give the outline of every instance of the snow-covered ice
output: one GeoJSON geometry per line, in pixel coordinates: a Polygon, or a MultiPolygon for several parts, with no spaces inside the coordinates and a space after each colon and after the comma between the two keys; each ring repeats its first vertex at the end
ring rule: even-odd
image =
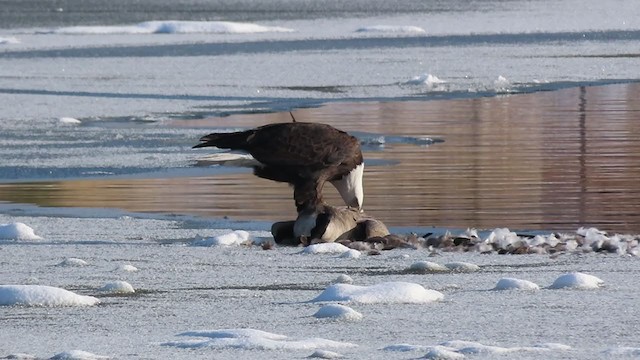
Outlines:
{"type": "Polygon", "coordinates": [[[640,355],[640,347],[621,346],[623,347],[613,347],[602,352],[604,356],[615,358],[616,357],[636,357],[640,355]]]}
{"type": "Polygon", "coordinates": [[[106,360],[111,358],[107,356],[98,355],[90,352],[81,350],[72,350],[59,353],[50,358],[49,360],[106,360]]]}
{"type": "Polygon", "coordinates": [[[418,284],[405,282],[386,282],[368,286],[362,286],[346,284],[335,284],[328,287],[319,295],[312,300],[312,302],[321,302],[340,301],[370,304],[379,303],[391,304],[394,303],[428,303],[442,300],[445,296],[438,291],[427,289],[418,284]]]}
{"type": "Polygon", "coordinates": [[[95,297],[80,295],[64,289],[50,286],[38,285],[0,285],[0,305],[41,306],[47,307],[66,306],[80,306],[95,305],[101,302],[95,297]]]}
{"type": "Polygon", "coordinates": [[[14,37],[0,37],[0,45],[9,44],[17,44],[21,42],[16,38],[14,37]]]}
{"type": "MultiPolygon", "coordinates": [[[[589,227],[566,233],[540,232],[528,237],[506,228],[461,232],[458,237],[436,232],[433,246],[383,251],[376,257],[328,243],[302,249],[276,246],[265,252],[257,245],[269,236],[270,223],[160,214],[127,213],[110,209],[48,208],[4,202],[0,206],[0,272],[4,285],[0,289],[2,327],[0,357],[22,354],[34,358],[87,359],[135,357],[161,359],[315,358],[384,359],[429,358],[592,359],[638,356],[640,338],[631,300],[640,297],[638,236],[608,233],[589,227]],[[357,303],[362,321],[324,321],[311,316],[323,304],[333,316],[342,302],[357,303]],[[113,283],[115,279],[137,286],[135,296],[119,296],[99,291],[101,285],[113,283]],[[527,288],[540,283],[541,291],[489,291],[500,288],[527,288]],[[463,245],[448,246],[454,238],[463,245]]],[[[210,176],[224,173],[223,166],[204,168],[191,166],[197,161],[245,166],[252,159],[219,155],[198,159],[189,148],[204,129],[181,126],[192,120],[239,113],[282,111],[340,101],[375,101],[384,113],[389,101],[475,98],[478,112],[486,111],[482,97],[638,80],[636,49],[640,38],[639,2],[582,0],[485,2],[458,0],[442,2],[354,2],[272,1],[226,2],[225,8],[210,10],[215,2],[197,1],[192,4],[145,0],[121,4],[143,7],[143,11],[118,11],[119,3],[101,2],[101,12],[83,12],[67,5],[43,6],[42,12],[52,23],[39,23],[38,16],[21,17],[10,11],[12,27],[0,29],[0,154],[2,183],[37,181],[23,199],[43,191],[65,192],[63,179],[141,176],[210,176]],[[184,11],[197,5],[209,11],[184,11]]],[[[432,145],[437,128],[422,136],[402,137],[370,132],[361,141],[384,157],[409,145],[432,145]]],[[[569,103],[576,113],[595,104],[590,92],[569,103]]],[[[616,111],[623,105],[604,98],[602,102],[616,111]]],[[[242,127],[235,123],[216,130],[229,131],[242,127]]],[[[87,180],[86,196],[96,184],[87,180]]],[[[504,108],[516,119],[518,109],[504,108]]],[[[546,105],[530,104],[534,113],[546,105]]],[[[586,130],[595,125],[586,117],[586,130]]],[[[607,196],[587,189],[589,195],[607,196]]]]}
{"type": "Polygon", "coordinates": [[[50,33],[59,34],[79,35],[83,34],[100,35],[127,34],[182,34],[203,33],[226,34],[247,34],[271,32],[291,32],[295,30],[282,27],[263,26],[258,24],[220,21],[150,21],[132,25],[108,26],[77,26],[57,28],[50,31],[50,33]]]}
{"type": "Polygon", "coordinates": [[[397,352],[401,352],[422,351],[426,350],[430,347],[422,345],[402,344],[392,344],[390,345],[385,346],[380,350],[386,351],[397,352]]]}
{"type": "Polygon", "coordinates": [[[190,349],[199,348],[218,349],[233,348],[247,350],[302,350],[324,348],[346,348],[358,346],[352,343],[336,341],[320,338],[293,339],[287,336],[248,328],[246,329],[235,329],[192,331],[184,332],[177,335],[201,338],[206,339],[191,339],[183,341],[176,341],[166,342],[161,345],[190,349]]]}
{"type": "MultiPolygon", "coordinates": [[[[424,357],[428,359],[462,359],[467,357],[464,355],[479,355],[492,356],[509,354],[511,356],[516,356],[515,353],[541,353],[548,357],[549,352],[563,352],[570,351],[572,347],[558,343],[551,343],[535,344],[531,346],[517,346],[507,347],[492,345],[487,345],[480,342],[456,340],[450,340],[437,345],[429,346],[427,354],[424,357]]],[[[421,350],[423,346],[412,347],[409,345],[404,345],[404,351],[412,351],[421,350]]],[[[386,351],[395,351],[393,347],[386,347],[386,351]]]]}
{"type": "Polygon", "coordinates": [[[445,360],[450,359],[462,359],[467,358],[466,355],[476,355],[492,356],[509,354],[511,357],[518,353],[541,353],[548,357],[550,352],[564,352],[572,350],[570,346],[558,343],[551,343],[535,344],[531,346],[515,346],[507,347],[492,345],[487,345],[480,342],[457,340],[449,340],[436,345],[426,345],[396,344],[386,346],[381,350],[389,352],[422,352],[427,351],[425,355],[420,358],[445,360]]]}
{"type": "Polygon", "coordinates": [[[357,29],[356,32],[367,33],[371,32],[374,33],[380,33],[403,34],[409,34],[413,35],[420,34],[426,34],[427,32],[422,28],[417,26],[399,25],[372,25],[370,26],[365,26],[357,29]]]}
{"type": "MultiPolygon", "coordinates": [[[[607,351],[624,351],[638,342],[636,333],[624,331],[635,323],[624,300],[635,297],[640,287],[634,275],[637,258],[611,253],[568,253],[559,258],[533,254],[515,256],[466,252],[440,252],[434,259],[439,264],[464,263],[480,266],[481,271],[467,272],[444,271],[425,274],[405,270],[431,253],[428,249],[395,249],[376,256],[363,255],[356,261],[345,261],[333,254],[300,257],[300,248],[276,246],[267,252],[259,246],[223,246],[212,251],[189,244],[198,233],[210,238],[244,228],[251,238],[265,238],[270,224],[103,211],[24,207],[14,216],[0,214],[1,223],[24,222],[42,231],[46,241],[2,243],[3,261],[0,266],[6,284],[38,283],[26,288],[19,284],[0,291],[1,298],[11,306],[0,307],[1,314],[14,333],[0,333],[0,343],[14,344],[0,355],[27,353],[42,358],[61,351],[79,349],[116,358],[127,358],[127,354],[142,353],[154,358],[194,359],[215,357],[222,359],[257,356],[277,359],[308,357],[314,350],[335,351],[347,358],[380,358],[399,359],[444,356],[451,358],[506,356],[517,359],[548,359],[573,358],[598,359],[607,351]],[[599,291],[548,290],[556,278],[584,270],[607,281],[599,291]],[[538,291],[493,291],[499,279],[524,279],[543,287],[538,291]],[[98,290],[102,285],[114,282],[114,275],[121,281],[135,285],[136,295],[124,296],[98,290]],[[15,289],[57,289],[42,291],[50,306],[46,307],[33,299],[21,302],[30,292],[15,289]],[[83,259],[91,265],[80,268],[55,266],[63,259],[83,259]],[[340,316],[351,313],[345,305],[363,315],[360,321],[340,321],[340,316]],[[116,271],[123,264],[134,264],[144,269],[136,272],[116,271]],[[595,338],[590,335],[604,322],[610,330],[595,338]],[[184,329],[208,329],[214,324],[229,330],[188,331],[184,329]],[[78,306],[88,294],[89,303],[102,306],[78,306]],[[321,308],[328,318],[315,318],[321,308]],[[333,284],[338,279],[356,284],[333,284]],[[433,329],[432,335],[425,337],[425,328],[433,329]],[[50,318],[43,328],[42,316],[50,318]],[[499,317],[496,313],[496,304],[501,304],[499,317]],[[82,343],[74,340],[83,332],[82,343]],[[47,341],[32,341],[34,335],[47,341]],[[55,349],[48,344],[53,341],[59,344],[55,349]]],[[[567,284],[580,283],[577,276],[567,284]]]]}

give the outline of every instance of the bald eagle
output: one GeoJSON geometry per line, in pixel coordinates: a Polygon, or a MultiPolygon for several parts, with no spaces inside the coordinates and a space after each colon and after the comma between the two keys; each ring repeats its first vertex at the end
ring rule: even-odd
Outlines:
{"type": "Polygon", "coordinates": [[[270,124],[244,131],[228,133],[214,133],[204,136],[194,148],[214,146],[218,148],[244,151],[252,155],[259,164],[254,167],[254,174],[262,178],[291,184],[294,189],[294,198],[298,216],[294,228],[294,237],[311,236],[311,231],[316,225],[316,218],[324,209],[322,190],[326,181],[334,185],[347,205],[361,211],[364,197],[362,181],[364,165],[359,141],[354,137],[327,124],[298,122],[270,124]]]}

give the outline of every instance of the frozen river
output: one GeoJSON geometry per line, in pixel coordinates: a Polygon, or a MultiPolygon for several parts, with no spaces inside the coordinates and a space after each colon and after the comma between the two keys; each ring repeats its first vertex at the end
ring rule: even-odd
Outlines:
{"type": "Polygon", "coordinates": [[[640,337],[632,300],[639,297],[637,236],[640,226],[638,218],[638,61],[640,45],[640,4],[636,1],[338,1],[66,1],[50,2],[7,0],[0,9],[0,299],[0,355],[17,358],[140,359],[336,358],[543,359],[594,359],[639,356],[640,337]],[[315,251],[281,247],[262,251],[271,222],[293,217],[290,188],[254,178],[246,169],[196,165],[205,152],[189,148],[210,130],[246,128],[273,121],[287,121],[291,109],[299,120],[326,122],[356,134],[366,151],[365,209],[399,233],[459,231],[476,226],[483,242],[536,242],[561,251],[515,256],[429,249],[396,249],[377,256],[333,247],[315,251]],[[533,231],[544,238],[519,237],[504,230],[492,232],[497,227],[533,231]],[[568,231],[570,240],[554,233],[568,231]],[[593,252],[606,247],[611,253],[593,252]]]}

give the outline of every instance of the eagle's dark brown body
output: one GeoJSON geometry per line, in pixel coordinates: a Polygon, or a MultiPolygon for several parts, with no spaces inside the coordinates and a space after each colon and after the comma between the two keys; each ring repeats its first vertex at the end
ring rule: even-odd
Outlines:
{"type": "Polygon", "coordinates": [[[220,148],[245,151],[251,154],[261,165],[254,167],[254,173],[261,178],[292,184],[294,188],[294,199],[298,213],[314,213],[313,220],[323,204],[322,189],[326,181],[333,182],[347,205],[361,209],[363,196],[362,181],[363,158],[359,141],[354,137],[329,125],[316,123],[292,122],[271,124],[245,131],[230,133],[213,133],[201,138],[201,142],[193,148],[212,146],[220,148]]]}

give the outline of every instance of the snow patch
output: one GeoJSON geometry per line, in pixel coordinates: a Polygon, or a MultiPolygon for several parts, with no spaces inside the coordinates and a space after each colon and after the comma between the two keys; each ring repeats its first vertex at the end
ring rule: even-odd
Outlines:
{"type": "Polygon", "coordinates": [[[442,300],[445,296],[438,291],[426,289],[419,284],[404,282],[386,282],[370,286],[360,286],[345,284],[335,284],[328,287],[319,295],[315,298],[310,302],[343,301],[361,303],[427,303],[442,300]]]}
{"type": "Polygon", "coordinates": [[[482,355],[499,355],[517,352],[532,352],[567,351],[572,349],[570,346],[557,343],[550,343],[538,344],[531,346],[526,346],[504,347],[488,345],[476,342],[457,340],[442,342],[439,346],[447,350],[457,353],[461,355],[465,354],[482,355]]]}
{"type": "Polygon", "coordinates": [[[15,223],[0,224],[0,240],[42,240],[42,237],[35,234],[34,229],[23,223],[19,222],[13,222],[15,223]]]}
{"type": "Polygon", "coordinates": [[[321,243],[317,244],[313,244],[306,247],[300,253],[307,254],[342,254],[347,252],[351,249],[339,243],[321,243]]]}
{"type": "Polygon", "coordinates": [[[364,316],[360,313],[347,306],[336,304],[329,304],[321,307],[313,316],[317,318],[330,318],[336,320],[346,320],[348,321],[361,320],[364,316]]]}
{"type": "Polygon", "coordinates": [[[178,334],[178,336],[188,336],[192,337],[209,338],[207,339],[192,339],[184,341],[178,341],[166,342],[161,345],[188,349],[201,348],[222,349],[227,348],[231,348],[247,350],[309,350],[321,348],[341,348],[356,347],[356,344],[341,342],[320,338],[312,338],[296,340],[290,338],[284,335],[276,334],[254,329],[224,329],[222,330],[213,330],[191,331],[178,334]]]}
{"type": "Polygon", "coordinates": [[[14,37],[0,37],[0,45],[5,44],[17,44],[21,42],[16,38],[14,37]]]}
{"type": "Polygon", "coordinates": [[[451,270],[447,267],[434,262],[426,261],[417,261],[412,264],[407,268],[407,272],[426,273],[449,272],[451,270]]]}
{"type": "Polygon", "coordinates": [[[77,125],[83,123],[79,120],[71,117],[62,117],[58,119],[58,121],[59,123],[67,125],[77,125]]]}
{"type": "Polygon", "coordinates": [[[457,272],[475,272],[480,270],[480,267],[478,265],[466,262],[453,262],[445,264],[445,267],[452,271],[457,272]]]}
{"type": "Polygon", "coordinates": [[[342,354],[330,351],[324,350],[317,350],[307,358],[333,359],[343,358],[342,357],[344,356],[342,354]]]}
{"type": "Polygon", "coordinates": [[[356,32],[365,33],[377,33],[400,34],[409,34],[413,35],[420,34],[426,34],[426,32],[423,28],[415,26],[407,26],[385,25],[374,25],[372,26],[368,26],[362,27],[357,29],[356,32]]]}
{"type": "Polygon", "coordinates": [[[99,35],[122,34],[186,34],[203,33],[226,34],[248,34],[274,32],[293,32],[293,29],[281,27],[263,26],[251,23],[216,21],[150,21],[132,25],[110,26],[80,26],[64,27],[51,30],[51,33],[77,35],[84,34],[99,35]]]}
{"type": "Polygon", "coordinates": [[[334,279],[332,283],[337,284],[335,283],[340,283],[349,284],[353,283],[353,278],[345,274],[341,274],[335,279],[334,279]]]}
{"type": "Polygon", "coordinates": [[[132,265],[128,264],[123,264],[118,267],[117,270],[128,272],[136,272],[140,270],[136,267],[132,265]]]}
{"type": "Polygon", "coordinates": [[[493,290],[538,290],[540,287],[536,284],[530,281],[512,278],[501,278],[498,282],[493,290]]]}
{"type": "Polygon", "coordinates": [[[90,265],[84,260],[77,258],[66,258],[66,259],[56,265],[56,266],[71,267],[82,267],[90,265]]]}
{"type": "Polygon", "coordinates": [[[72,350],[57,354],[49,359],[52,360],[99,360],[108,359],[110,357],[97,355],[89,352],[78,350],[72,350]]]}
{"type": "Polygon", "coordinates": [[[113,293],[124,294],[135,293],[133,286],[129,283],[125,281],[116,281],[110,282],[105,284],[99,291],[113,293]]]}
{"type": "Polygon", "coordinates": [[[465,358],[464,354],[458,352],[445,347],[439,346],[435,346],[430,349],[423,357],[424,359],[445,360],[456,360],[465,358]]]}
{"type": "Polygon", "coordinates": [[[9,306],[13,305],[32,306],[44,306],[48,307],[61,306],[87,306],[99,304],[100,300],[94,297],[79,295],[61,288],[39,285],[0,285],[0,305],[9,306]]]}
{"type": "Polygon", "coordinates": [[[578,272],[573,273],[565,274],[558,277],[554,282],[549,288],[552,289],[560,289],[564,288],[579,289],[595,289],[599,288],[604,285],[604,281],[599,278],[595,276],[582,273],[578,272]]]}
{"type": "Polygon", "coordinates": [[[465,355],[460,353],[454,348],[439,345],[433,346],[428,346],[405,344],[395,344],[387,346],[382,349],[384,351],[405,352],[426,351],[428,352],[421,358],[428,359],[449,360],[464,359],[465,355]]]}
{"type": "Polygon", "coordinates": [[[442,80],[436,76],[431,74],[426,73],[421,75],[414,77],[403,84],[410,85],[424,85],[430,88],[434,88],[442,84],[446,83],[446,81],[442,80]]]}
{"type": "Polygon", "coordinates": [[[241,230],[237,230],[221,235],[215,236],[210,238],[206,238],[198,237],[190,244],[193,246],[201,246],[205,247],[220,246],[234,246],[249,245],[252,243],[250,239],[250,235],[247,231],[241,230]]]}
{"type": "Polygon", "coordinates": [[[504,76],[500,75],[494,82],[495,90],[498,91],[507,91],[511,85],[510,81],[506,78],[504,76]]]}
{"type": "Polygon", "coordinates": [[[353,249],[349,249],[349,250],[339,255],[340,258],[356,259],[360,258],[361,254],[361,252],[357,250],[353,249]]]}

